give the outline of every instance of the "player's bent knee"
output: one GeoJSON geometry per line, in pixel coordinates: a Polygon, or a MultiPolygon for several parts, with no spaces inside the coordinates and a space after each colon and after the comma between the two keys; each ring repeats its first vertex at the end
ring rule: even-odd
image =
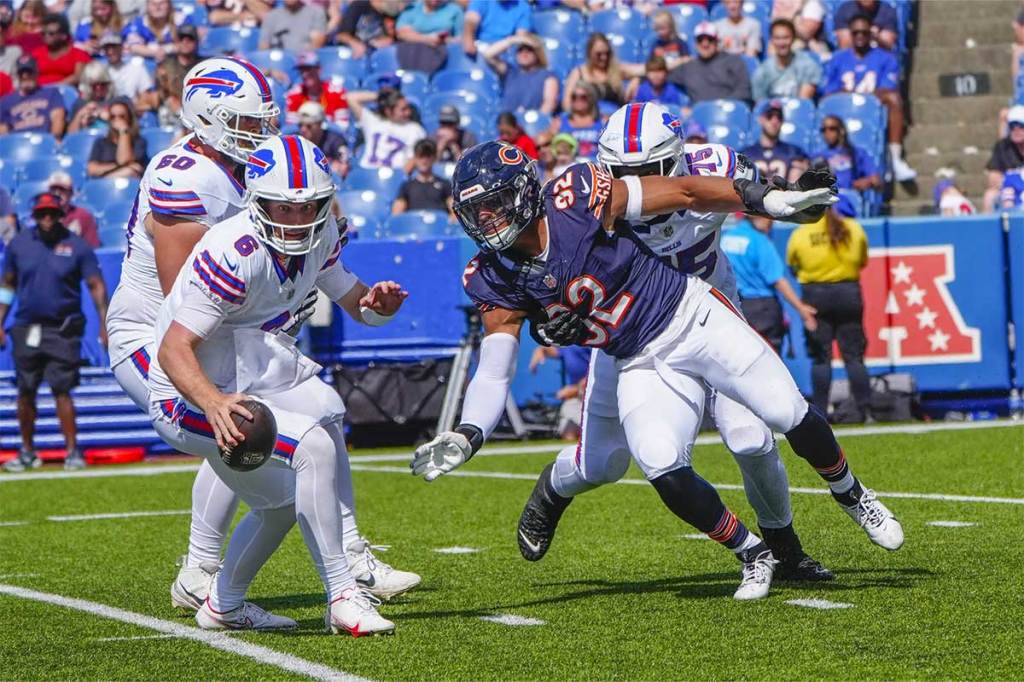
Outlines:
{"type": "Polygon", "coordinates": [[[622,478],[628,469],[631,456],[629,450],[618,448],[609,453],[604,460],[604,466],[599,469],[591,467],[586,467],[581,470],[581,474],[584,480],[589,484],[597,486],[616,482],[622,478]]]}
{"type": "Polygon", "coordinates": [[[771,406],[768,410],[767,414],[761,415],[765,423],[772,429],[781,433],[787,433],[801,423],[808,410],[808,403],[798,391],[794,390],[791,396],[778,396],[777,400],[773,401],[771,406]]]}
{"type": "Polygon", "coordinates": [[[295,466],[298,467],[307,462],[320,466],[327,465],[334,465],[336,457],[334,441],[322,426],[315,426],[303,435],[295,452],[295,466]]]}
{"type": "Polygon", "coordinates": [[[755,424],[745,424],[741,426],[723,429],[721,434],[728,450],[736,456],[762,456],[771,451],[774,440],[772,432],[762,423],[755,424]]]}
{"type": "Polygon", "coordinates": [[[652,433],[639,437],[635,443],[631,443],[633,455],[646,478],[650,480],[676,468],[688,466],[690,461],[690,454],[687,448],[668,436],[652,433]]]}

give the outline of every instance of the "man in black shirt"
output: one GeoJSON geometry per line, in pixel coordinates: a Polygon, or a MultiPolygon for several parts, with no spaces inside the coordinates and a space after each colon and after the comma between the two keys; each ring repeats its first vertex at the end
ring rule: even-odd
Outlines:
{"type": "Polygon", "coordinates": [[[713,23],[705,21],[698,24],[694,29],[697,47],[697,57],[673,69],[669,74],[669,81],[684,89],[693,102],[714,99],[734,99],[752,102],[752,92],[749,74],[746,64],[741,57],[720,51],[718,44],[718,29],[713,23]]]}
{"type": "Polygon", "coordinates": [[[991,156],[986,166],[988,180],[988,184],[984,197],[984,212],[991,212],[995,209],[1005,173],[1014,170],[1024,167],[1024,105],[1016,105],[1009,110],[1007,120],[1009,131],[1007,137],[1000,140],[994,145],[991,156]]]}
{"type": "Polygon", "coordinates": [[[452,206],[451,186],[449,182],[434,175],[433,168],[437,152],[437,145],[431,139],[422,139],[414,147],[413,170],[409,178],[401,186],[392,207],[392,214],[396,215],[413,210],[432,210],[445,211],[453,218],[452,206]]]}

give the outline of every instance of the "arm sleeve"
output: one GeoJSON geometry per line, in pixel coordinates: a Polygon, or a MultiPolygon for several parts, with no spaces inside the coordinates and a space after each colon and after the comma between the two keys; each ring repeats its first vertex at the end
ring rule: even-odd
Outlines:
{"type": "Polygon", "coordinates": [[[408,8],[401,12],[396,22],[395,27],[396,31],[408,26],[411,26],[415,29],[413,25],[413,6],[409,6],[408,8]]]}
{"type": "Polygon", "coordinates": [[[223,255],[211,253],[208,248],[195,255],[191,263],[184,266],[191,268],[190,277],[190,284],[201,291],[225,313],[244,305],[246,298],[246,283],[240,276],[242,268],[239,264],[241,256],[232,261],[223,255]]]}
{"type": "Polygon", "coordinates": [[[322,291],[333,301],[338,301],[354,287],[358,281],[358,277],[347,269],[341,260],[341,252],[345,242],[345,237],[341,237],[337,241],[329,256],[322,266],[316,280],[317,287],[322,291]]]}
{"type": "Polygon", "coordinates": [[[192,281],[184,293],[182,302],[175,315],[174,320],[201,338],[206,339],[219,326],[224,316],[224,310],[192,281]]]}
{"type": "Polygon", "coordinates": [[[482,341],[478,366],[466,390],[460,423],[470,424],[480,429],[485,439],[492,433],[504,413],[509,387],[515,372],[519,340],[507,332],[487,335],[482,341]]]}

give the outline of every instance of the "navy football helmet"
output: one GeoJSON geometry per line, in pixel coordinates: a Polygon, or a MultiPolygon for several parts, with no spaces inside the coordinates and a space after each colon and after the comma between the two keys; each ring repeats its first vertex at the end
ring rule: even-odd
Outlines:
{"type": "Polygon", "coordinates": [[[534,162],[515,146],[499,141],[489,141],[475,146],[466,151],[458,162],[453,175],[453,188],[454,210],[465,232],[484,251],[499,251],[510,247],[522,231],[542,214],[541,185],[536,172],[534,162]]]}

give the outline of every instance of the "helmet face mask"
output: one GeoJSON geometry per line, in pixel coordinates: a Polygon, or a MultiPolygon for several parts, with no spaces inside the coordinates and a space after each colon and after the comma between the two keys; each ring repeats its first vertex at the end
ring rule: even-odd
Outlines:
{"type": "Polygon", "coordinates": [[[266,110],[255,114],[244,114],[232,111],[225,107],[218,106],[212,111],[220,121],[224,131],[219,142],[214,146],[237,162],[245,163],[252,152],[267,138],[280,134],[275,124],[279,114],[278,106],[274,105],[266,110]]]}
{"type": "Polygon", "coordinates": [[[292,256],[309,253],[319,245],[329,214],[332,201],[331,196],[314,200],[317,204],[311,220],[304,222],[299,216],[308,212],[302,210],[310,200],[302,200],[294,202],[257,198],[252,201],[251,214],[259,229],[261,240],[280,254],[292,256]],[[297,218],[296,222],[281,219],[282,212],[278,205],[294,209],[289,212],[297,218]]]}

